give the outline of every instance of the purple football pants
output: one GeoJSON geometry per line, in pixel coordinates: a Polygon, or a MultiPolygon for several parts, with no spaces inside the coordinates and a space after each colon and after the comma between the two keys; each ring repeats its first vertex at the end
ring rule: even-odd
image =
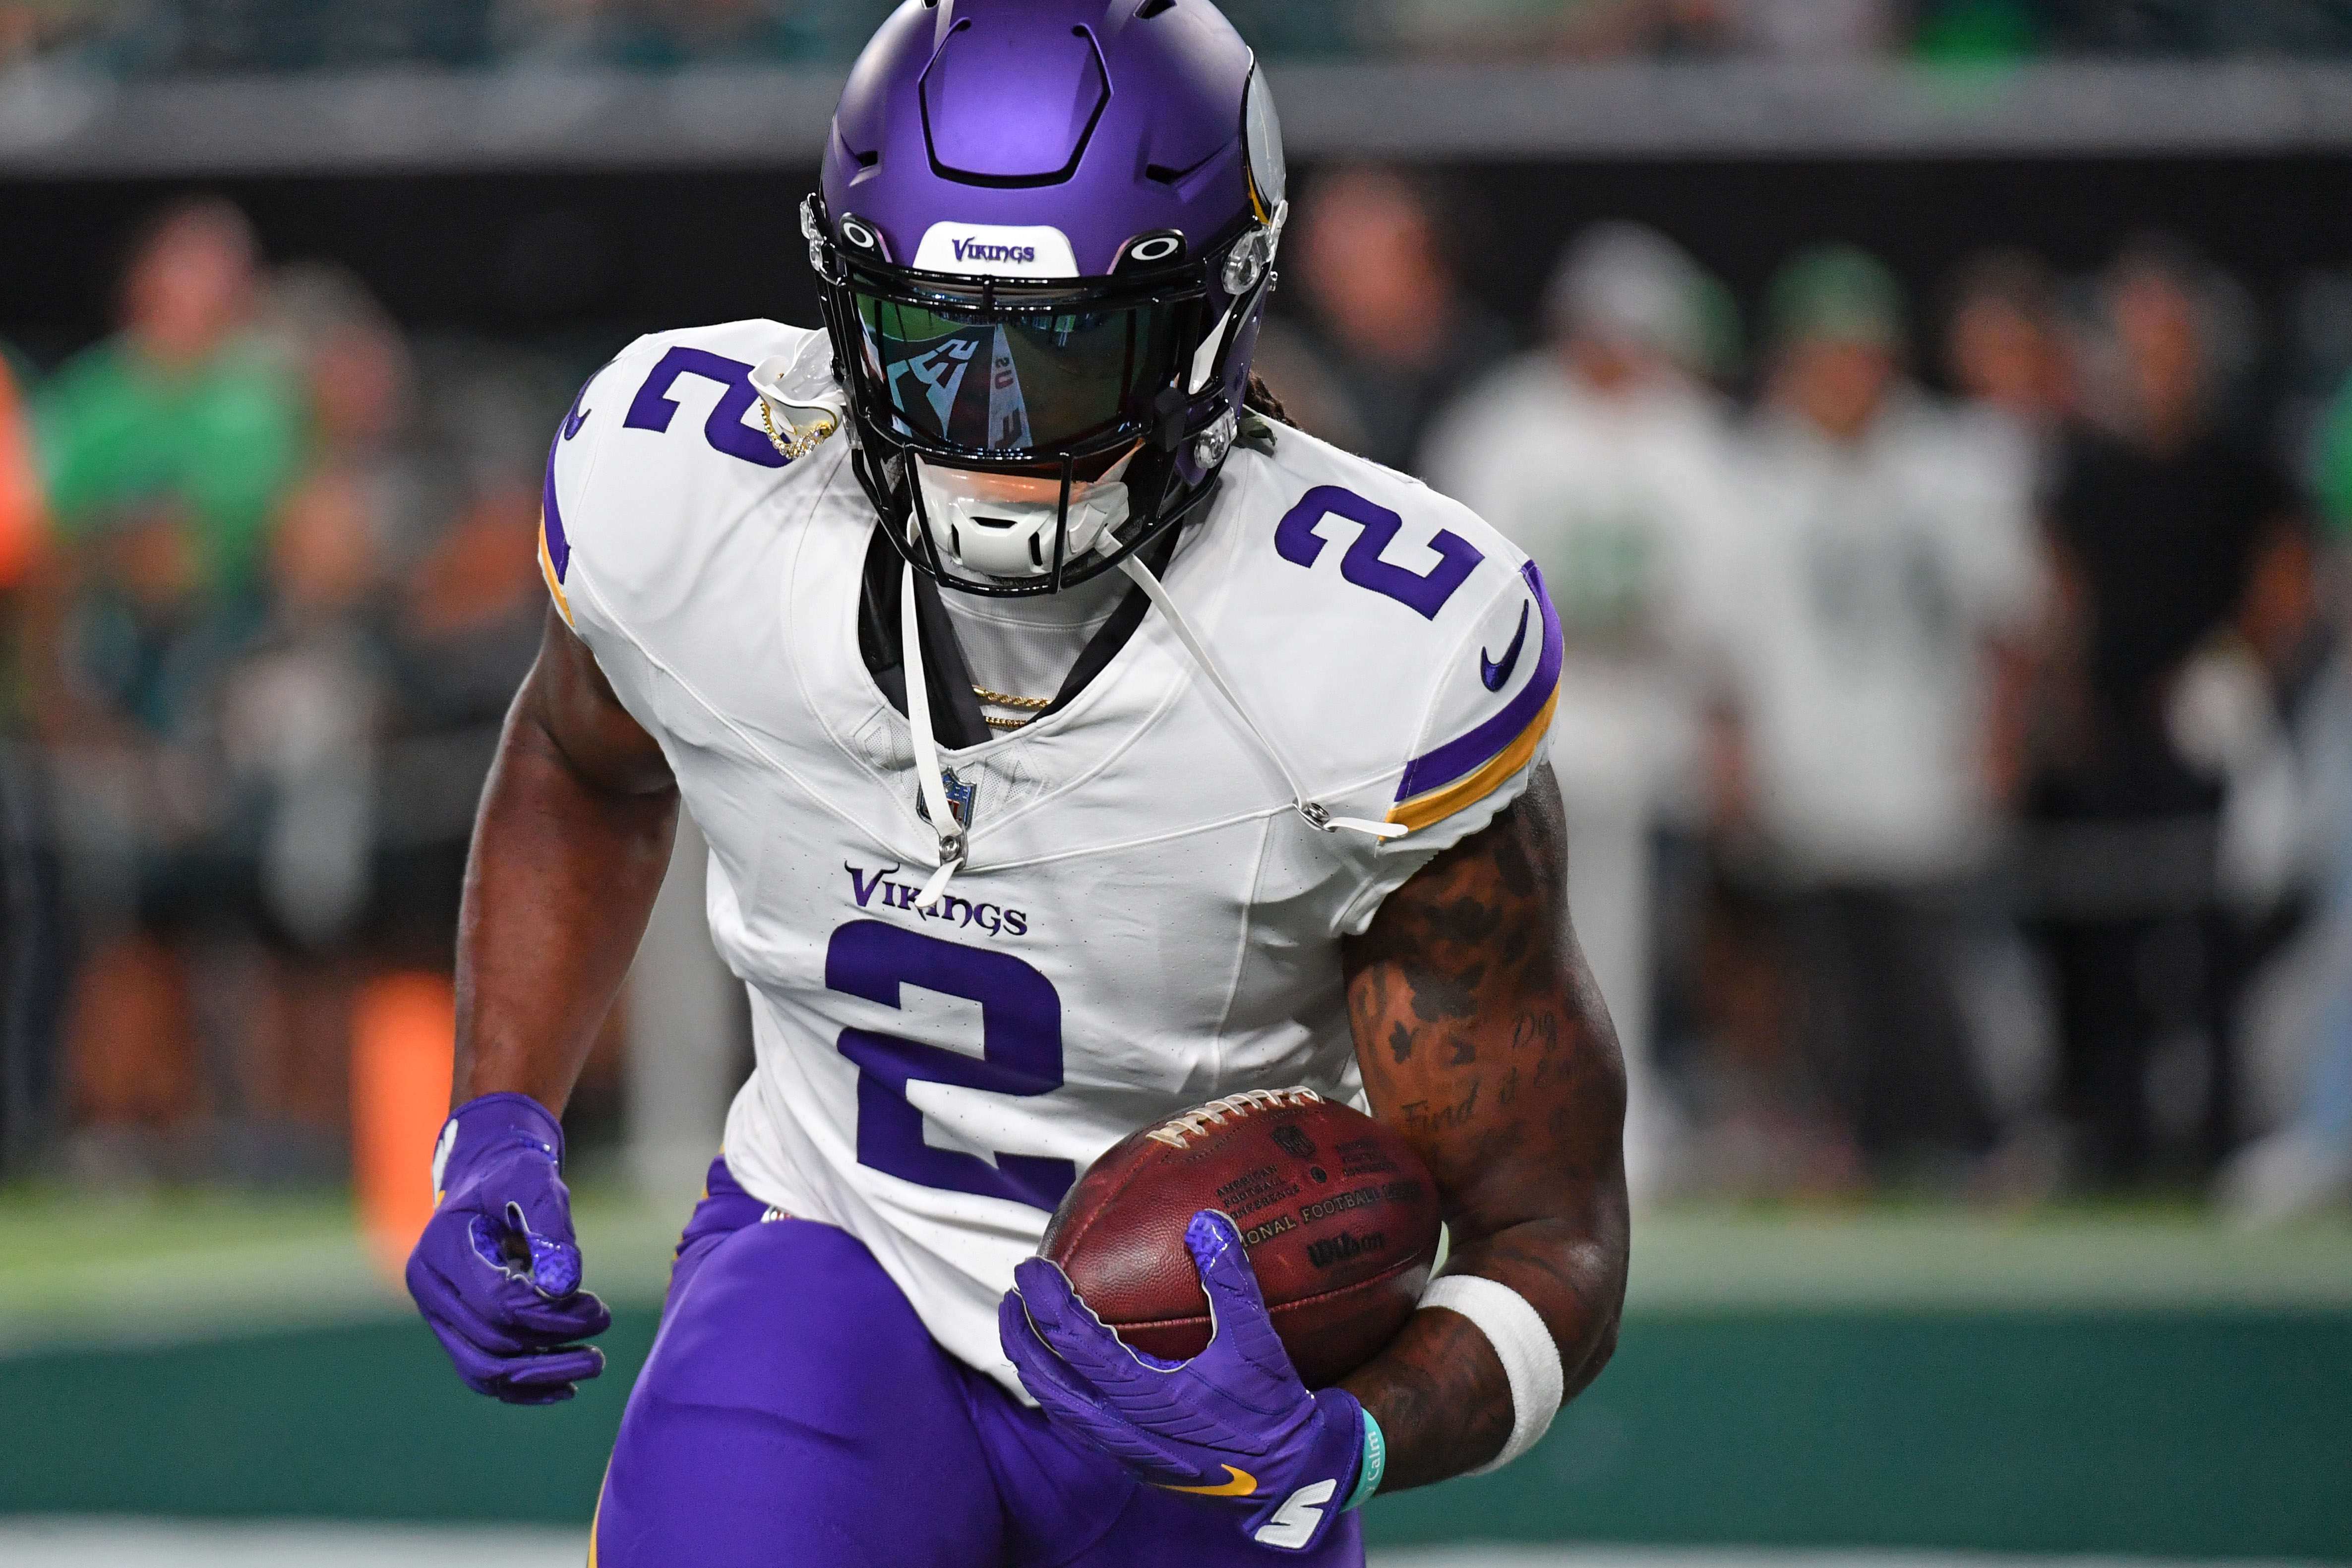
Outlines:
{"type": "Polygon", "coordinates": [[[1234,1505],[1149,1488],[940,1349],[864,1245],[835,1226],[777,1218],[737,1184],[720,1161],[682,1237],[659,1336],[629,1398],[598,1510],[592,1568],[1142,1568],[1148,1565],[1362,1565],[1360,1519],[1341,1519],[1318,1551],[1303,1556],[1260,1547],[1244,1536],[1234,1505]]]}

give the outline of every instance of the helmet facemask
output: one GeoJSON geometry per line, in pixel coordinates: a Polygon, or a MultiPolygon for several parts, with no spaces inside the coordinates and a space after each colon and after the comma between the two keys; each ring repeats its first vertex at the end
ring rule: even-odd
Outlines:
{"type": "Polygon", "coordinates": [[[905,558],[950,587],[995,596],[1050,593],[1098,575],[1167,531],[1207,498],[1230,445],[1250,339],[1274,280],[1271,264],[1283,214],[1246,223],[1206,255],[1186,258],[1181,237],[1138,237],[1110,277],[1034,281],[923,271],[889,263],[873,226],[850,216],[834,222],[813,194],[803,216],[848,411],[856,474],[905,558]]]}
{"type": "Polygon", "coordinates": [[[1091,481],[965,468],[928,461],[916,452],[908,454],[917,476],[914,496],[917,515],[931,550],[961,574],[1016,583],[1051,576],[1055,560],[1082,563],[1117,533],[1130,513],[1129,493],[1123,478],[1137,455],[1132,447],[1098,479],[1091,481]]]}

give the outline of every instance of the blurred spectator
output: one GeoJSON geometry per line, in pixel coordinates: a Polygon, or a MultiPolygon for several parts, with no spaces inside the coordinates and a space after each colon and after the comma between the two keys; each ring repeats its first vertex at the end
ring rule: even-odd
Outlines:
{"type": "Polygon", "coordinates": [[[2006,416],[2038,445],[2054,438],[2072,404],[2070,347],[2047,268],[2030,253],[1995,248],[1965,258],[1947,281],[1945,368],[1955,392],[1981,408],[2006,416]]]}
{"type": "MultiPolygon", "coordinates": [[[[1369,7],[1364,32],[1389,47],[1460,54],[1552,54],[1581,58],[1606,58],[1633,53],[1709,47],[1733,40],[1741,0],[1389,0],[1369,7]]],[[[1234,7],[1241,22],[1246,5],[1234,7]]]]}
{"type": "Polygon", "coordinates": [[[1460,289],[1436,204],[1420,181],[1399,170],[1358,165],[1320,177],[1306,195],[1295,243],[1297,263],[1320,334],[1330,376],[1352,408],[1365,457],[1400,469],[1412,466],[1426,423],[1463,384],[1508,352],[1512,340],[1505,325],[1460,289]]]}
{"type": "Polygon", "coordinates": [[[604,52],[607,18],[613,8],[606,0],[502,0],[495,11],[494,30],[502,54],[512,61],[540,66],[580,63],[594,59],[604,52]]]}
{"type": "Polygon", "coordinates": [[[1627,1140],[1629,1178],[1641,1196],[1665,1184],[1675,1159],[1675,1123],[1652,1071],[1654,837],[1664,827],[1696,828],[1701,804],[1692,789],[1704,680],[1697,669],[1714,599],[1703,584],[1739,520],[1727,468],[1727,409],[1693,374],[1708,354],[1706,274],[1670,240],[1638,226],[1608,223],[1586,230],[1562,258],[1546,299],[1553,344],[1508,363],[1449,408],[1429,437],[1427,474],[1433,485],[1469,505],[1531,554],[1544,572],[1568,641],[1551,749],[1570,820],[1570,900],[1577,927],[1623,1047],[1633,1089],[1627,1140]]]}
{"type": "Polygon", "coordinates": [[[887,0],[499,0],[492,28],[504,56],[534,64],[568,63],[617,64],[638,68],[663,69],[721,61],[797,59],[813,56],[847,61],[892,9],[887,0]]]}
{"type": "MultiPolygon", "coordinates": [[[[259,617],[264,538],[299,456],[300,414],[294,385],[249,331],[257,286],[254,241],[240,214],[209,200],[168,208],[133,247],[121,289],[122,331],[68,363],[43,391],[37,408],[42,452],[64,568],[39,653],[44,721],[64,783],[58,799],[86,903],[95,899],[95,943],[78,977],[67,1055],[73,1100],[83,1120],[99,1129],[184,1130],[208,1113],[217,1073],[204,1065],[184,938],[214,943],[234,930],[252,867],[218,735],[224,658],[259,617]]],[[[212,975],[221,986],[243,985],[240,971],[212,975]]]]}
{"type": "Polygon", "coordinates": [[[0,352],[0,591],[21,584],[45,542],[47,528],[44,488],[25,400],[20,393],[16,367],[0,352]]]}
{"type": "MultiPolygon", "coordinates": [[[[0,700],[0,1177],[22,1170],[42,1133],[51,1095],[51,1035],[40,1016],[54,994],[56,961],[53,858],[46,842],[37,766],[20,739],[24,717],[17,709],[23,684],[18,648],[9,645],[0,656],[6,697],[0,700]]],[[[0,350],[0,605],[6,606],[0,631],[13,646],[23,628],[23,590],[47,543],[46,504],[32,436],[13,364],[0,350]]]]}
{"type": "Polygon", "coordinates": [[[300,419],[289,378],[248,333],[257,286],[255,243],[241,214],[223,202],[203,201],[174,206],[157,218],[134,247],[121,292],[123,331],[69,363],[44,389],[37,411],[53,513],[65,542],[102,556],[143,603],[249,604],[255,594],[263,534],[299,457],[300,419]]]}
{"type": "Polygon", "coordinates": [[[300,374],[308,416],[308,463],[277,517],[267,560],[267,616],[237,654],[225,679],[223,742],[231,775],[255,819],[254,932],[263,954],[254,1004],[242,1024],[241,1098],[265,1158],[298,1169],[334,1171],[344,1134],[354,946],[370,889],[383,662],[374,613],[394,549],[418,528],[416,486],[403,440],[410,411],[408,353],[395,330],[355,280],[331,268],[290,268],[273,288],[269,319],[300,374]]]}
{"type": "Polygon", "coordinates": [[[2305,1052],[2298,1084],[2284,1124],[2237,1152],[2221,1171],[2216,1192],[2225,1212],[2242,1224],[2267,1225],[2290,1221],[2352,1202],[2352,675],[2340,658],[2325,688],[2327,703],[2322,734],[2315,738],[2326,775],[2324,796],[2333,818],[2332,867],[2325,889],[2326,999],[2301,1045],[2305,1052]]]}
{"type": "MultiPolygon", "coordinates": [[[[2058,304],[2058,282],[2037,256],[2003,247],[1966,256],[1942,280],[1943,369],[1958,400],[1952,416],[1963,430],[1973,423],[1990,463],[2015,468],[2013,483],[2041,504],[2052,485],[2061,435],[2074,401],[2073,339],[2058,304]]],[[[2055,1032],[2048,988],[2016,921],[2005,914],[1971,923],[1966,994],[1983,1086],[2004,1132],[2004,1155],[1988,1173],[1988,1186],[2015,1195],[2049,1192],[2063,1176],[2063,1137],[2054,1123],[2055,1032]]],[[[2035,696],[2048,686],[2051,639],[2046,600],[2032,635],[1994,643],[1993,711],[1988,725],[1988,769],[1997,800],[2019,803],[2032,752],[2035,696]]]]}
{"type": "Polygon", "coordinates": [[[1892,0],[1729,0],[1736,37],[1751,49],[1802,60],[1853,56],[1886,50],[1896,39],[1896,6],[1892,0]]]}
{"type": "Polygon", "coordinates": [[[2040,875],[2041,931],[2058,992],[2066,1110],[2078,1128],[2084,1174],[2117,1183],[2150,1174],[2158,1110],[2150,1081],[2167,1058],[2192,1051],[2189,1159],[2200,1165],[2220,1158],[2232,1136],[2234,1068],[2228,1016],[2247,958],[2216,906],[2225,776],[2233,735],[2274,725],[2263,668],[2278,668],[2301,637],[2308,560],[2288,484],[2257,446],[2224,428],[2218,414],[2214,312],[2201,264],[2174,245],[2149,241],[2120,259],[2102,288],[2104,353],[2092,390],[2097,416],[2069,430],[2049,520],[2068,653],[2048,758],[2033,795],[2042,839],[2029,863],[2040,875]]]}
{"type": "Polygon", "coordinates": [[[125,30],[133,24],[124,6],[43,0],[0,0],[0,68],[40,56],[58,54],[125,30]]]}
{"type": "Polygon", "coordinates": [[[1932,1173],[1988,1147],[1992,1134],[1973,1071],[1955,987],[1957,894],[1986,866],[2003,787],[1995,759],[2011,749],[1995,738],[2001,642],[2019,634],[2036,600],[2023,458],[1913,388],[1902,375],[1904,304],[1898,283],[1874,258],[1832,247],[1798,257],[1774,280],[1769,298],[1772,363],[1743,479],[1748,520],[1727,575],[1738,593],[1730,691],[1737,717],[1718,775],[1719,806],[1736,831],[1748,833],[1782,898],[1781,935],[1795,992],[1794,1041],[1816,1085],[1873,1172],[1932,1173]]]}
{"type": "Polygon", "coordinates": [[[2038,0],[1915,0],[1912,47],[1916,56],[1937,64],[1978,66],[2010,62],[2039,51],[2042,41],[2038,0]]]}
{"type": "Polygon", "coordinates": [[[2352,46],[2352,17],[2331,0],[2267,0],[2260,5],[2242,0],[2039,0],[2041,26],[2056,48],[2080,53],[2199,55],[2255,51],[2268,53],[2337,53],[2352,46]]]}
{"type": "Polygon", "coordinates": [[[2329,537],[2326,613],[2336,632],[2331,657],[2307,705],[2315,712],[2305,744],[2329,859],[2322,915],[2322,1005],[2300,1044],[2305,1049],[2298,1084],[2282,1124],[2236,1153],[2222,1172],[2217,1193],[2225,1210],[2242,1224],[2267,1225],[2294,1220],[2326,1208],[2352,1203],[2352,573],[2347,573],[2347,546],[2352,543],[2352,383],[2341,389],[2314,443],[2310,487],[2329,537]]]}
{"type": "Polygon", "coordinates": [[[536,654],[547,602],[535,555],[541,465],[570,391],[561,376],[541,376],[529,357],[475,345],[444,345],[425,353],[435,450],[456,456],[457,471],[439,531],[410,554],[383,625],[389,681],[372,946],[381,962],[446,971],[451,962],[468,833],[503,716],[536,654]]]}
{"type": "Polygon", "coordinates": [[[173,0],[171,4],[120,6],[129,49],[159,66],[191,74],[266,69],[283,72],[342,70],[405,62],[447,68],[482,64],[488,57],[492,0],[373,0],[367,4],[311,4],[266,0],[173,0]]]}

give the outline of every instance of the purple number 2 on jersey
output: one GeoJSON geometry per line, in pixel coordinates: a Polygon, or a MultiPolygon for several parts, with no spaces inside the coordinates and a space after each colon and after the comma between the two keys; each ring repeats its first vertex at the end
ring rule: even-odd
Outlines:
{"type": "Polygon", "coordinates": [[[1047,1093],[1063,1084],[1060,1001],[1053,984],[1028,963],[1008,953],[967,947],[877,921],[856,921],[837,928],[827,945],[825,973],[827,988],[897,1009],[903,984],[980,1003],[985,1053],[982,1058],[873,1030],[845,1028],[837,1047],[860,1068],[856,1156],[862,1164],[922,1185],[1012,1200],[1051,1211],[1075,1181],[1076,1165],[1067,1160],[998,1152],[992,1158],[932,1147],[924,1139],[923,1114],[906,1099],[909,1081],[925,1081],[1021,1097],[1047,1093]]]}
{"type": "Polygon", "coordinates": [[[764,434],[742,423],[757,395],[749,380],[752,365],[704,350],[681,346],[667,350],[636,393],[624,420],[624,426],[666,433],[679,406],[667,394],[681,375],[690,374],[716,383],[725,389],[704,426],[705,439],[713,449],[766,468],[784,468],[788,460],[764,434]]]}
{"type": "Polygon", "coordinates": [[[1341,559],[1341,573],[1346,581],[1386,596],[1433,620],[1484,558],[1481,551],[1449,530],[1440,530],[1429,542],[1440,561],[1426,575],[1382,560],[1382,554],[1402,529],[1402,516],[1343,488],[1327,485],[1312,488],[1281,520],[1275,531],[1276,549],[1286,561],[1311,569],[1328,542],[1317,531],[1327,515],[1355,522],[1360,531],[1341,559]]]}

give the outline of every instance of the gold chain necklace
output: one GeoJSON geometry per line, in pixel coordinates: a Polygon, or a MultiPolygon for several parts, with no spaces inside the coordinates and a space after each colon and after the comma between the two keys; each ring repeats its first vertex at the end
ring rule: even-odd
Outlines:
{"type": "Polygon", "coordinates": [[[1016,696],[997,692],[974,684],[971,689],[982,701],[996,706],[1020,710],[1041,711],[1052,705],[1053,699],[1016,696]]]}
{"type": "MultiPolygon", "coordinates": [[[[973,693],[985,704],[1029,712],[1033,716],[1052,705],[1053,699],[1024,697],[992,691],[975,683],[972,687],[973,693]]],[[[1033,721],[1032,718],[1004,718],[983,714],[983,722],[990,728],[1007,731],[1017,730],[1033,721]]]]}
{"type": "Polygon", "coordinates": [[[775,426],[766,397],[762,395],[758,399],[768,439],[780,455],[789,461],[803,458],[834,432],[837,424],[829,417],[821,418],[804,434],[795,431],[792,439],[787,441],[775,426]]]}

